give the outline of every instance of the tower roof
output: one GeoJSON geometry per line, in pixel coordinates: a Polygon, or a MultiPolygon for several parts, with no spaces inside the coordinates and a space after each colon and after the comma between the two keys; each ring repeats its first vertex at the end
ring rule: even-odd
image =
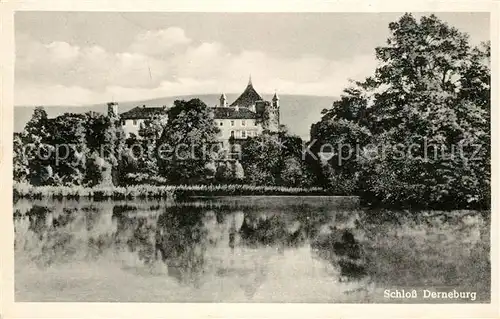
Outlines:
{"type": "Polygon", "coordinates": [[[261,96],[257,93],[252,84],[251,78],[250,76],[249,82],[245,90],[244,91],[230,106],[235,106],[237,105],[243,107],[249,107],[255,104],[255,102],[263,100],[261,96]]]}
{"type": "Polygon", "coordinates": [[[276,92],[275,92],[273,97],[272,100],[275,101],[279,100],[279,98],[276,92]]]}

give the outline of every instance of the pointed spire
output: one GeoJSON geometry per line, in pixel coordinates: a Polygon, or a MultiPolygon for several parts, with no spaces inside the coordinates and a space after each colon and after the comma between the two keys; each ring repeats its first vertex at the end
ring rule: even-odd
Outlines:
{"type": "Polygon", "coordinates": [[[220,107],[227,107],[227,98],[225,94],[223,93],[222,93],[219,100],[220,102],[220,107]]]}
{"type": "Polygon", "coordinates": [[[272,100],[275,101],[279,100],[279,98],[277,94],[276,89],[273,97],[272,100]]]}
{"type": "Polygon", "coordinates": [[[251,76],[250,76],[248,85],[244,91],[235,101],[230,104],[230,106],[234,106],[238,105],[241,107],[249,107],[257,101],[261,101],[263,100],[261,96],[256,92],[252,84],[251,76]]]}
{"type": "Polygon", "coordinates": [[[252,86],[252,80],[251,75],[250,73],[249,78],[248,86],[252,86]]]}

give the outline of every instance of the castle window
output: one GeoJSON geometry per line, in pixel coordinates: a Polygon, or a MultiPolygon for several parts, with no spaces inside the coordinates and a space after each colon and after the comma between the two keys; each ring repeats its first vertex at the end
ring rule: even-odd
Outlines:
{"type": "Polygon", "coordinates": [[[235,125],[235,121],[233,120],[231,120],[231,126],[234,126],[235,125]]]}
{"type": "Polygon", "coordinates": [[[235,136],[234,132],[235,133],[236,132],[232,131],[231,131],[230,135],[231,133],[231,138],[234,138],[235,136]]]}
{"type": "Polygon", "coordinates": [[[244,120],[242,120],[241,123],[242,126],[246,126],[246,121],[244,120]]]}
{"type": "Polygon", "coordinates": [[[246,131],[241,131],[241,136],[242,138],[246,138],[247,136],[246,135],[246,131]]]}
{"type": "Polygon", "coordinates": [[[219,125],[222,126],[223,126],[223,121],[221,121],[219,125]]]}
{"type": "Polygon", "coordinates": [[[137,120],[133,120],[133,124],[134,126],[137,125],[137,120]]]}

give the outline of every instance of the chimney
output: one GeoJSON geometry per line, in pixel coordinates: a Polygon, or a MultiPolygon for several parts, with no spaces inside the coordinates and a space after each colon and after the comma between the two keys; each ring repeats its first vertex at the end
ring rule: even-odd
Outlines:
{"type": "Polygon", "coordinates": [[[235,105],[235,109],[237,113],[239,110],[239,105],[235,105]]]}
{"type": "Polygon", "coordinates": [[[256,106],[257,105],[253,104],[250,106],[250,110],[255,113],[256,111],[256,106]]]}

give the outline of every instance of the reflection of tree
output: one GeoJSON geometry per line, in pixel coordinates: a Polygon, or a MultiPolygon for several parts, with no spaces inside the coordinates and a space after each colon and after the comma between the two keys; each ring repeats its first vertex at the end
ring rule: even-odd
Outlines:
{"type": "Polygon", "coordinates": [[[52,264],[58,260],[72,257],[78,251],[72,244],[75,238],[74,234],[68,231],[68,227],[75,221],[75,209],[56,207],[52,207],[33,205],[26,213],[23,217],[20,213],[14,217],[19,221],[27,220],[27,232],[20,234],[16,233],[16,241],[22,242],[22,246],[15,246],[32,260],[45,265],[52,264]],[[18,236],[23,236],[22,240],[18,240],[18,236]]]}
{"type": "Polygon", "coordinates": [[[152,214],[150,215],[139,215],[136,207],[124,205],[118,205],[113,207],[113,216],[117,221],[117,230],[115,238],[115,244],[118,247],[123,246],[127,247],[130,252],[137,252],[139,259],[140,260],[145,263],[149,263],[153,261],[155,257],[155,236],[157,220],[157,217],[152,214]]]}
{"type": "Polygon", "coordinates": [[[173,276],[180,281],[196,281],[198,275],[202,272],[205,261],[204,255],[207,247],[207,230],[203,224],[203,218],[204,214],[200,208],[196,207],[179,207],[170,207],[158,218],[158,225],[155,236],[155,249],[159,254],[162,260],[167,264],[169,275],[173,276]]]}
{"type": "Polygon", "coordinates": [[[327,260],[335,266],[340,268],[340,274],[342,278],[350,279],[360,279],[366,275],[365,263],[364,263],[362,247],[356,239],[354,235],[355,229],[346,229],[340,230],[333,226],[330,233],[322,236],[318,236],[311,244],[311,248],[318,252],[319,256],[327,260]]]}
{"type": "Polygon", "coordinates": [[[295,216],[295,220],[301,224],[302,228],[306,235],[308,239],[316,238],[322,225],[323,225],[329,222],[331,218],[329,212],[320,207],[313,209],[311,207],[304,205],[300,205],[294,208],[295,216]]]}
{"type": "Polygon", "coordinates": [[[33,259],[44,264],[50,264],[57,261],[62,261],[70,259],[96,257],[101,255],[107,249],[113,245],[113,238],[111,234],[115,231],[111,223],[110,214],[107,214],[105,205],[91,205],[87,203],[72,205],[75,203],[66,203],[54,201],[46,205],[32,205],[23,215],[19,212],[14,216],[16,223],[21,229],[16,226],[16,250],[33,259]]]}
{"type": "Polygon", "coordinates": [[[39,236],[40,240],[45,235],[48,230],[49,226],[47,222],[47,218],[51,211],[48,207],[35,205],[25,213],[29,220],[29,227],[28,229],[32,231],[39,236]]]}
{"type": "Polygon", "coordinates": [[[247,244],[254,245],[258,244],[265,245],[271,245],[283,243],[287,240],[286,224],[282,217],[278,215],[272,215],[268,217],[264,216],[257,217],[249,216],[245,217],[243,224],[241,227],[240,232],[242,238],[247,244]]]}
{"type": "Polygon", "coordinates": [[[321,227],[330,221],[331,217],[328,211],[310,207],[306,205],[288,206],[286,214],[273,214],[269,215],[263,214],[259,216],[246,211],[243,223],[239,232],[245,244],[253,246],[258,245],[273,245],[293,247],[297,247],[318,236],[321,227]]]}
{"type": "Polygon", "coordinates": [[[253,246],[263,245],[268,246],[274,246],[276,245],[282,249],[286,246],[296,246],[304,243],[307,238],[307,230],[308,224],[299,222],[291,223],[286,220],[282,214],[275,214],[268,216],[263,215],[258,217],[253,215],[247,214],[244,219],[239,232],[242,239],[246,245],[253,246]]]}

